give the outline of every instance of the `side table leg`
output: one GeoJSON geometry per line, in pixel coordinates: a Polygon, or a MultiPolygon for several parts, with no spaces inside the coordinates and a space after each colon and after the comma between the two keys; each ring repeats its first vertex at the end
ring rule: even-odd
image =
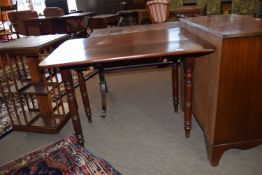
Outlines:
{"type": "Polygon", "coordinates": [[[176,59],[173,63],[172,68],[172,78],[173,94],[173,101],[174,111],[177,112],[178,112],[179,97],[178,90],[179,92],[179,88],[178,81],[179,81],[178,74],[178,64],[176,59]]]}
{"type": "Polygon", "coordinates": [[[87,86],[86,88],[85,80],[83,76],[83,74],[81,70],[79,70],[77,71],[78,75],[78,82],[80,86],[80,88],[82,99],[84,106],[86,114],[87,117],[89,122],[91,123],[92,121],[92,115],[90,105],[89,99],[87,91],[87,86]]]}
{"type": "Polygon", "coordinates": [[[184,72],[184,123],[185,135],[187,138],[190,137],[190,133],[192,120],[192,95],[193,87],[192,89],[193,83],[193,76],[194,62],[194,58],[186,58],[183,60],[184,72]]]}
{"type": "Polygon", "coordinates": [[[72,77],[70,70],[61,70],[61,74],[62,78],[65,88],[67,99],[69,107],[70,114],[74,129],[75,133],[78,143],[84,146],[84,139],[81,124],[78,111],[78,107],[76,99],[75,92],[73,84],[72,77]]]}
{"type": "Polygon", "coordinates": [[[103,70],[99,70],[100,87],[101,96],[102,104],[102,112],[101,117],[104,118],[106,117],[106,99],[107,87],[105,79],[103,70]]]}

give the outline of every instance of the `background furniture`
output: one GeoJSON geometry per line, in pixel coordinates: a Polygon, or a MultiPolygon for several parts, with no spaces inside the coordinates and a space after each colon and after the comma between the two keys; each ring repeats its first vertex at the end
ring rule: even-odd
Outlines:
{"type": "Polygon", "coordinates": [[[11,11],[14,11],[14,13],[17,13],[17,4],[11,5],[4,5],[4,6],[0,4],[0,11],[1,19],[0,37],[6,37],[7,40],[13,39],[12,35],[15,34],[16,34],[16,37],[19,38],[19,36],[18,32],[14,30],[15,29],[13,28],[18,26],[18,19],[17,17],[12,20],[15,22],[10,24],[7,19],[7,13],[11,11]]]}
{"type": "Polygon", "coordinates": [[[38,65],[42,58],[43,54],[50,52],[69,37],[66,35],[47,35],[45,36],[39,36],[22,38],[1,44],[0,47],[0,57],[1,71],[0,71],[3,81],[0,82],[0,92],[7,109],[9,118],[14,130],[32,132],[57,133],[65,124],[69,118],[69,113],[67,103],[62,101],[63,94],[62,89],[59,85],[60,77],[54,72],[50,70],[43,71],[38,65]],[[4,58],[7,60],[3,63],[4,58]]]}
{"type": "Polygon", "coordinates": [[[119,20],[119,15],[115,14],[103,14],[101,15],[97,15],[92,18],[91,23],[91,29],[96,29],[107,28],[109,26],[117,26],[117,24],[119,20]]]}
{"type": "Polygon", "coordinates": [[[43,31],[40,30],[38,26],[31,26],[27,28],[27,33],[24,24],[24,20],[31,18],[37,18],[38,16],[37,12],[36,11],[28,10],[22,10],[24,11],[10,12],[8,13],[8,17],[11,23],[12,24],[16,24],[16,20],[17,21],[17,25],[14,25],[15,31],[16,31],[21,35],[27,35],[36,36],[40,35],[44,33],[46,33],[46,29],[42,29],[43,31]]]}
{"type": "Polygon", "coordinates": [[[131,10],[122,10],[124,11],[120,11],[116,14],[118,14],[120,18],[118,24],[118,26],[127,26],[138,25],[139,17],[139,15],[137,11],[131,10]]]}
{"type": "Polygon", "coordinates": [[[221,156],[227,149],[234,148],[245,149],[253,147],[262,143],[262,116],[261,100],[262,94],[262,79],[261,62],[262,48],[261,50],[262,36],[262,29],[261,31],[262,22],[250,16],[236,15],[219,16],[204,16],[193,18],[181,19],[181,26],[190,32],[199,36],[216,47],[216,52],[200,59],[197,59],[195,63],[193,95],[193,112],[196,118],[203,129],[205,137],[208,157],[213,166],[218,165],[221,156]]]}
{"type": "MultiPolygon", "coordinates": [[[[66,30],[68,34],[72,33],[75,38],[79,32],[83,31],[86,38],[87,36],[87,31],[86,33],[87,27],[87,19],[83,18],[78,18],[80,19],[70,19],[66,20],[66,30]]],[[[57,17],[65,15],[64,10],[62,8],[56,7],[46,7],[43,12],[45,17],[57,17]]],[[[57,27],[55,25],[54,23],[53,27],[57,27]]],[[[82,13],[81,11],[80,13],[82,13]]],[[[57,28],[59,28],[58,26],[57,28]]]]}
{"type": "Polygon", "coordinates": [[[58,7],[46,7],[43,12],[44,14],[44,16],[49,17],[61,16],[65,14],[63,9],[58,7]]]}
{"type": "Polygon", "coordinates": [[[192,17],[203,15],[206,15],[206,7],[194,6],[182,6],[184,7],[175,8],[177,9],[170,10],[171,16],[173,16],[177,18],[192,17]]]}
{"type": "Polygon", "coordinates": [[[45,3],[46,7],[57,7],[63,9],[63,12],[66,14],[70,13],[69,12],[67,1],[68,0],[45,0],[45,3]]]}
{"type": "Polygon", "coordinates": [[[168,0],[152,0],[147,2],[147,11],[149,14],[150,20],[151,18],[152,23],[162,23],[167,21],[169,16],[169,10],[168,6],[169,2],[168,0]]]}
{"type": "Polygon", "coordinates": [[[96,157],[83,147],[77,143],[75,136],[72,135],[60,141],[58,141],[45,147],[19,158],[0,167],[0,174],[54,174],[75,174],[98,175],[106,174],[109,175],[120,175],[120,173],[111,166],[108,162],[103,159],[96,157]]]}
{"type": "MultiPolygon", "coordinates": [[[[44,32],[46,28],[48,34],[65,33],[73,34],[73,37],[76,37],[78,32],[86,29],[86,26],[82,26],[82,21],[86,18],[92,18],[92,16],[96,13],[92,12],[83,12],[81,13],[73,13],[65,15],[60,16],[46,17],[41,16],[39,17],[33,18],[29,18],[25,20],[24,21],[25,28],[26,30],[30,27],[37,27],[39,28],[41,32],[44,32]],[[72,21],[75,23],[70,23],[72,21]],[[71,25],[75,24],[74,25],[74,26],[71,25]]],[[[47,33],[42,33],[44,34],[46,34],[47,33]]]]}

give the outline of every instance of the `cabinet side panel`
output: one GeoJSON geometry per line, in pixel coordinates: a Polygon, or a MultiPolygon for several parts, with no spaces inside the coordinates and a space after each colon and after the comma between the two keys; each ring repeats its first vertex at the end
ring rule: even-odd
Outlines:
{"type": "Polygon", "coordinates": [[[223,52],[221,62],[221,68],[219,90],[218,94],[219,96],[217,107],[217,116],[215,136],[215,144],[232,143],[243,141],[248,141],[262,138],[262,95],[262,36],[254,37],[242,37],[225,39],[223,46],[223,52]]]}
{"type": "Polygon", "coordinates": [[[220,58],[222,39],[215,35],[206,31],[204,31],[188,24],[181,22],[181,26],[188,31],[193,33],[216,47],[216,51],[212,54],[205,56],[196,59],[194,72],[193,87],[193,113],[203,129],[206,137],[212,143],[214,135],[214,131],[216,114],[217,96],[218,90],[219,72],[220,58]]]}

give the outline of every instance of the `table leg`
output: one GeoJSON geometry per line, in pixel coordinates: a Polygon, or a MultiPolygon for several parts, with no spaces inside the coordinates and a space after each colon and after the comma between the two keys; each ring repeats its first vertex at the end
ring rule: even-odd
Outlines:
{"type": "Polygon", "coordinates": [[[83,74],[81,70],[79,70],[77,71],[78,75],[78,81],[80,88],[82,99],[84,106],[86,114],[87,117],[89,122],[91,123],[92,121],[91,111],[89,99],[87,91],[87,86],[86,88],[85,80],[83,76],[83,74]]]}
{"type": "Polygon", "coordinates": [[[183,62],[184,70],[184,123],[185,135],[187,138],[190,137],[191,124],[192,116],[192,95],[193,87],[192,89],[193,83],[193,76],[194,62],[194,58],[192,57],[190,58],[185,58],[183,62]]]}
{"type": "Polygon", "coordinates": [[[178,91],[179,93],[179,89],[178,80],[179,82],[178,73],[178,64],[176,59],[173,63],[172,68],[172,78],[173,94],[173,101],[174,111],[177,112],[178,112],[179,96],[178,91]]]}
{"type": "Polygon", "coordinates": [[[100,87],[101,94],[102,106],[102,113],[101,117],[105,118],[106,116],[106,99],[107,87],[104,75],[104,71],[103,70],[99,70],[100,87]]]}
{"type": "Polygon", "coordinates": [[[75,92],[73,84],[72,77],[70,70],[61,70],[61,74],[62,78],[65,88],[67,99],[69,107],[70,114],[74,129],[75,133],[78,143],[84,146],[84,138],[83,136],[81,124],[78,111],[78,107],[76,99],[75,92]]]}

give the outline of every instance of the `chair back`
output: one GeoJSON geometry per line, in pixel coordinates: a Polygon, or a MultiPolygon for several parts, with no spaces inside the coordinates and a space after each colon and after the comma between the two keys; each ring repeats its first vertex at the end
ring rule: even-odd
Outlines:
{"type": "Polygon", "coordinates": [[[152,23],[162,23],[167,21],[169,16],[169,9],[168,4],[169,6],[169,1],[167,0],[152,0],[147,2],[147,10],[149,14],[150,20],[151,18],[152,23]]]}
{"type": "Polygon", "coordinates": [[[49,17],[61,16],[64,15],[64,10],[62,8],[56,7],[46,7],[43,12],[44,14],[44,16],[49,17]]]}
{"type": "MultiPolygon", "coordinates": [[[[15,29],[18,33],[22,35],[26,35],[26,32],[23,21],[25,20],[25,19],[38,17],[38,15],[36,11],[28,10],[22,10],[24,11],[10,12],[8,13],[8,17],[11,23],[11,24],[15,24],[16,23],[16,19],[19,19],[17,20],[17,24],[16,26],[14,25],[15,29]]],[[[39,28],[37,27],[29,27],[28,30],[29,35],[40,35],[41,33],[39,28]]]]}

